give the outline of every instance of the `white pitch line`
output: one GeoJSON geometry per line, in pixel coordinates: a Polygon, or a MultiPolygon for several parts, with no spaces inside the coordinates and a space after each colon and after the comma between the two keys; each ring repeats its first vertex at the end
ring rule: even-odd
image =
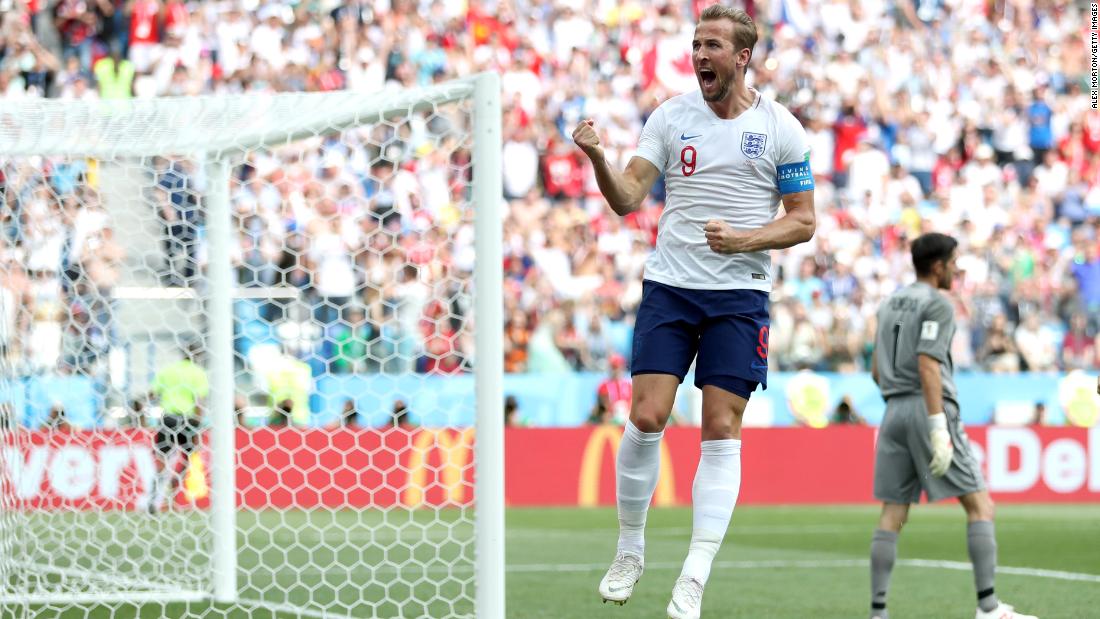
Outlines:
{"type": "Polygon", "coordinates": [[[298,615],[300,617],[306,617],[312,619],[353,619],[349,615],[337,614],[322,610],[316,610],[283,603],[267,602],[262,600],[244,599],[239,599],[235,604],[239,606],[247,606],[255,608],[260,608],[272,611],[298,615]]]}
{"type": "MultiPolygon", "coordinates": [[[[1100,583],[1100,575],[1046,569],[1008,566],[996,566],[996,572],[1001,573],[1025,576],[1048,578],[1061,580],[1100,583]]],[[[945,561],[917,559],[899,560],[899,564],[917,567],[924,567],[969,571],[973,568],[970,563],[953,561],[945,561]]]]}
{"type": "MultiPolygon", "coordinates": [[[[341,545],[387,544],[394,542],[429,542],[455,540],[461,543],[470,543],[473,535],[472,525],[452,529],[374,530],[364,527],[326,531],[308,530],[283,530],[263,536],[273,538],[285,544],[314,544],[323,543],[341,545]]],[[[869,529],[865,524],[840,525],[834,524],[801,525],[752,525],[732,526],[727,534],[731,537],[772,536],[814,534],[846,534],[855,532],[862,533],[869,529]]],[[[522,539],[568,538],[568,539],[617,537],[618,529],[614,527],[592,528],[580,530],[524,527],[506,531],[507,537],[522,539]]],[[[648,527],[645,532],[651,538],[690,536],[691,527],[648,527]]],[[[960,525],[940,524],[920,525],[920,533],[959,531],[960,525]]],[[[1096,527],[1091,523],[1061,524],[1060,528],[1082,529],[1096,527]]],[[[1026,528],[1027,523],[1016,524],[998,524],[998,530],[1026,528]]]]}
{"type": "MultiPolygon", "coordinates": [[[[719,569],[754,569],[777,568],[808,569],[868,567],[868,561],[864,559],[837,559],[833,560],[775,560],[753,561],[715,561],[713,567],[719,569]]],[[[1006,566],[997,566],[997,573],[1082,582],[1100,583],[1100,575],[1046,569],[1006,566]]],[[[509,572],[527,573],[552,572],[598,572],[606,569],[606,563],[598,564],[513,564],[506,567],[509,572]]],[[[920,559],[902,559],[897,562],[902,566],[963,571],[971,571],[972,567],[970,563],[963,562],[920,559]]],[[[670,562],[647,562],[646,568],[662,570],[680,569],[683,564],[670,562]]]]}
{"type": "MultiPolygon", "coordinates": [[[[817,569],[840,568],[868,568],[868,559],[847,559],[714,561],[713,569],[745,570],[756,569],[817,569]]],[[[466,562],[457,562],[453,565],[406,566],[399,568],[390,564],[364,568],[373,576],[408,573],[421,574],[444,574],[452,576],[473,574],[473,566],[466,562]]],[[[1047,569],[1009,566],[997,566],[997,573],[1079,582],[1100,583],[1100,575],[1047,569]]],[[[607,563],[567,564],[542,563],[538,564],[508,564],[505,571],[512,573],[577,573],[600,572],[607,568],[607,563]]],[[[971,571],[972,565],[966,562],[922,559],[899,559],[896,564],[908,567],[962,571],[971,571]]],[[[645,568],[652,570],[680,570],[683,564],[677,562],[647,562],[645,568]]],[[[332,572],[332,568],[325,569],[306,568],[298,571],[301,575],[332,572]]]]}
{"type": "MultiPolygon", "coordinates": [[[[839,560],[778,560],[756,561],[716,561],[712,564],[712,568],[723,569],[799,568],[812,568],[847,567],[866,566],[868,562],[862,559],[841,559],[839,560]]],[[[606,564],[515,564],[506,566],[509,572],[583,572],[602,571],[607,568],[606,564]]],[[[682,563],[666,562],[646,562],[646,569],[668,570],[682,568],[682,563]]]]}

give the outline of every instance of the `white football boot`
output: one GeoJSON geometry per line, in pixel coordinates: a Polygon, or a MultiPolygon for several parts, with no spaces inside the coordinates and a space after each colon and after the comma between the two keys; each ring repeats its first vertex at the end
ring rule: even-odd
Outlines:
{"type": "Polygon", "coordinates": [[[701,605],[703,593],[703,585],[693,578],[681,577],[675,583],[672,594],[672,598],[667,608],[668,619],[700,619],[701,605]]]}
{"type": "Polygon", "coordinates": [[[632,594],[635,584],[639,581],[643,571],[644,563],[642,557],[636,554],[620,552],[613,561],[609,569],[601,581],[599,587],[599,592],[604,602],[612,602],[618,605],[622,605],[626,603],[632,594]]]}
{"type": "Polygon", "coordinates": [[[1038,619],[1038,617],[1017,612],[1012,606],[1001,601],[996,609],[988,612],[982,611],[979,607],[976,612],[976,619],[1038,619]]]}

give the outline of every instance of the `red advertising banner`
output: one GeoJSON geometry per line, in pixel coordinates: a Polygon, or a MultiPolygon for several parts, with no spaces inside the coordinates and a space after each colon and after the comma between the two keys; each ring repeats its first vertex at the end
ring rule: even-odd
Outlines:
{"type": "Polygon", "coordinates": [[[142,489],[149,486],[156,473],[151,432],[140,430],[121,430],[106,432],[38,431],[7,435],[0,447],[0,493],[7,499],[6,503],[27,509],[46,510],[134,509],[143,495],[142,489]]]}
{"type": "MultiPolygon", "coordinates": [[[[238,431],[237,501],[250,508],[313,508],[466,505],[473,501],[473,430],[373,430],[268,428],[238,431]]],[[[148,429],[98,432],[33,432],[10,436],[0,447],[0,491],[20,508],[35,510],[135,509],[145,506],[156,466],[151,433],[148,429]]],[[[833,427],[825,429],[791,428],[746,429],[743,435],[741,504],[871,503],[875,427],[833,427]]],[[[968,430],[995,499],[1006,502],[1100,502],[1100,429],[979,427],[968,430]]],[[[513,506],[559,505],[572,506],[615,505],[614,464],[622,429],[605,426],[564,429],[507,429],[506,434],[506,501],[513,506]]],[[[656,505],[688,505],[699,451],[698,428],[669,428],[662,444],[662,470],[654,500],[656,505]]],[[[195,454],[175,502],[204,509],[209,503],[209,460],[195,454]]]]}

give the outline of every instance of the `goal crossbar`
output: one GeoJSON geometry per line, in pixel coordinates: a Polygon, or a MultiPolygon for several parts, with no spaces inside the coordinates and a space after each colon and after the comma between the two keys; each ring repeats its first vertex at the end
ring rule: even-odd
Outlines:
{"type": "Polygon", "coordinates": [[[26,100],[0,101],[0,156],[51,156],[77,153],[94,158],[121,157],[148,157],[167,154],[232,152],[262,146],[274,146],[325,133],[331,127],[370,124],[472,97],[477,76],[423,88],[366,93],[347,91],[316,93],[273,93],[95,101],[26,100]],[[154,125],[151,120],[164,121],[157,111],[170,104],[180,110],[173,124],[154,125]]]}

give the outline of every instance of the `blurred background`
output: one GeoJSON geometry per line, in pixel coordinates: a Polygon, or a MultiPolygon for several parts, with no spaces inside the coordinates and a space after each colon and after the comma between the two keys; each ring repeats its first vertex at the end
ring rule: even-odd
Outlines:
{"type": "MultiPolygon", "coordinates": [[[[748,425],[876,423],[884,408],[867,375],[876,304],[912,278],[908,241],[930,230],[960,239],[959,276],[952,293],[958,329],[952,350],[967,422],[1092,426],[1100,416],[1093,377],[1100,366],[1100,113],[1088,108],[1085,6],[1056,0],[748,0],[740,3],[761,30],[747,81],[791,109],[810,133],[819,228],[813,242],[774,254],[770,388],[753,396],[748,425]]],[[[356,1],[0,0],[0,91],[5,98],[95,99],[345,89],[367,92],[431,85],[484,70],[502,74],[504,110],[505,364],[509,424],[543,426],[623,422],[629,397],[630,345],[644,262],[653,245],[664,196],[660,181],[639,212],[620,220],[606,208],[586,160],[568,138],[579,119],[594,118],[612,162],[626,165],[646,117],[667,97],[696,88],[689,55],[695,16],[711,2],[400,0],[356,1]]],[[[291,386],[294,424],[468,425],[470,412],[436,412],[440,399],[472,391],[467,275],[474,261],[469,213],[461,208],[469,167],[468,143],[439,148],[432,122],[378,126],[360,137],[319,136],[292,157],[256,155],[233,171],[240,287],[294,289],[286,299],[238,298],[236,352],[245,360],[256,346],[283,351],[303,379],[291,386]]],[[[0,160],[0,232],[4,237],[2,350],[24,386],[21,404],[31,427],[61,417],[80,428],[122,423],[182,336],[166,326],[159,342],[127,340],[118,319],[120,281],[139,261],[157,276],[138,283],[146,301],[158,289],[196,287],[205,266],[202,169],[190,160],[165,158],[147,162],[149,208],[128,219],[106,217],[94,160],[0,160]]],[[[238,405],[246,426],[270,423],[270,398],[242,398],[238,405]]],[[[686,387],[677,402],[676,420],[689,424],[698,419],[698,392],[686,387]]]]}

